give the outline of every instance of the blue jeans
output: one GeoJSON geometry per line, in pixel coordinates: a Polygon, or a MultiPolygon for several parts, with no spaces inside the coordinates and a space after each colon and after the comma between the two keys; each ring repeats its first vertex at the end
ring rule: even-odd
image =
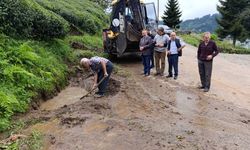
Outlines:
{"type": "Polygon", "coordinates": [[[144,75],[150,75],[150,71],[151,67],[150,64],[152,56],[150,55],[142,55],[142,59],[144,68],[144,75]]]}
{"type": "Polygon", "coordinates": [[[168,70],[170,76],[172,76],[173,75],[172,70],[173,67],[174,69],[174,76],[178,76],[178,58],[179,58],[178,54],[172,54],[174,55],[169,55],[168,58],[169,67],[168,70]]]}
{"type": "Polygon", "coordinates": [[[154,66],[154,50],[151,51],[153,51],[150,57],[151,57],[151,64],[150,68],[154,68],[155,64],[154,66]]]}
{"type": "MultiPolygon", "coordinates": [[[[98,87],[99,91],[98,90],[98,94],[104,94],[106,92],[106,88],[107,88],[111,73],[112,73],[113,67],[113,65],[109,60],[106,65],[107,73],[108,73],[108,77],[106,77],[98,87]]],[[[98,73],[98,77],[97,82],[99,83],[102,78],[104,77],[104,73],[102,68],[98,73]]]]}

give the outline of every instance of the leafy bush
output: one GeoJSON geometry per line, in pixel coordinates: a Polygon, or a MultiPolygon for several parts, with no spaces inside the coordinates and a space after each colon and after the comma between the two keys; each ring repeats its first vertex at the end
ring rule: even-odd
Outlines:
{"type": "Polygon", "coordinates": [[[33,0],[1,0],[0,3],[0,31],[8,35],[23,37],[29,37],[42,39],[53,38],[57,38],[62,37],[66,35],[68,31],[68,22],[58,15],[41,7],[38,3],[33,0]]]}
{"type": "Polygon", "coordinates": [[[9,37],[3,36],[5,35],[0,35],[0,131],[6,129],[9,125],[9,120],[12,115],[17,112],[24,112],[26,111],[31,100],[35,97],[40,94],[52,93],[55,88],[60,89],[66,85],[67,81],[67,65],[63,62],[71,62],[73,57],[72,52],[69,46],[60,40],[53,40],[48,43],[39,43],[36,41],[17,41],[9,37]]]}
{"type": "Polygon", "coordinates": [[[103,8],[99,6],[93,2],[91,2],[88,0],[36,0],[37,2],[45,8],[54,12],[60,15],[69,22],[80,28],[82,30],[88,33],[93,34],[100,33],[103,27],[107,25],[109,19],[108,19],[107,15],[105,15],[103,8]]]}
{"type": "Polygon", "coordinates": [[[101,38],[101,36],[91,36],[86,34],[83,36],[68,36],[66,39],[67,42],[69,43],[73,42],[71,41],[78,42],[84,44],[85,47],[89,49],[102,49],[103,47],[103,42],[101,38]]]}

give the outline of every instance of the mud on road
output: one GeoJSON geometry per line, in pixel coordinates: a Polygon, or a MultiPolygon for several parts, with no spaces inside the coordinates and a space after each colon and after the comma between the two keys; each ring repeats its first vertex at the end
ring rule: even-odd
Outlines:
{"type": "Polygon", "coordinates": [[[129,75],[125,76],[117,75],[113,75],[108,90],[111,93],[101,99],[97,99],[93,97],[89,97],[79,100],[90,84],[91,80],[82,80],[79,74],[71,80],[70,86],[63,91],[55,98],[42,104],[39,110],[34,110],[22,118],[27,121],[32,120],[40,120],[40,122],[30,126],[23,130],[23,134],[28,134],[33,130],[40,131],[44,136],[43,150],[150,150],[174,150],[178,149],[193,150],[197,149],[206,150],[220,149],[225,150],[248,150],[250,147],[250,110],[238,107],[231,103],[219,98],[205,94],[194,87],[181,82],[166,78],[153,76],[146,78],[141,75],[142,66],[139,60],[128,63],[125,61],[120,64],[129,75]]]}

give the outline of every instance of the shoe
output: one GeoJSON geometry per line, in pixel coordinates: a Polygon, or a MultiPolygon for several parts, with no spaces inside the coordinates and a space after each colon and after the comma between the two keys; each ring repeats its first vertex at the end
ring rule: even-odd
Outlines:
{"type": "Polygon", "coordinates": [[[160,73],[156,73],[153,75],[157,76],[161,74],[160,73]]]}
{"type": "Polygon", "coordinates": [[[160,73],[160,76],[164,76],[164,73],[160,73]]]}
{"type": "Polygon", "coordinates": [[[204,89],[206,87],[202,86],[200,86],[196,88],[200,89],[204,89]]]}
{"type": "Polygon", "coordinates": [[[173,76],[172,75],[168,75],[168,76],[165,77],[167,78],[172,78],[173,76]]]}
{"type": "Polygon", "coordinates": [[[95,98],[99,98],[104,97],[104,94],[95,94],[94,96],[95,98]]]}
{"type": "Polygon", "coordinates": [[[204,92],[208,92],[210,90],[208,88],[204,88],[204,92]]]}
{"type": "Polygon", "coordinates": [[[176,76],[174,76],[174,80],[177,80],[178,77],[176,76]]]}

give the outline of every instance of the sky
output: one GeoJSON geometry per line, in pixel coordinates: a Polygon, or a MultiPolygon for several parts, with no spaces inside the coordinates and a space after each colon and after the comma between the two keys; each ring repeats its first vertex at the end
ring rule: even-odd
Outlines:
{"type": "MultiPolygon", "coordinates": [[[[181,12],[182,10],[182,15],[181,20],[193,19],[199,17],[201,17],[205,15],[217,13],[219,12],[216,9],[217,4],[219,4],[219,1],[217,0],[178,0],[180,8],[181,12]]],[[[159,0],[160,5],[160,16],[162,16],[164,11],[166,10],[165,5],[166,5],[168,0],[159,0]]],[[[156,10],[157,12],[157,0],[144,0],[146,4],[147,3],[150,2],[154,2],[155,4],[156,10]]],[[[160,18],[161,20],[161,17],[160,18]]]]}

